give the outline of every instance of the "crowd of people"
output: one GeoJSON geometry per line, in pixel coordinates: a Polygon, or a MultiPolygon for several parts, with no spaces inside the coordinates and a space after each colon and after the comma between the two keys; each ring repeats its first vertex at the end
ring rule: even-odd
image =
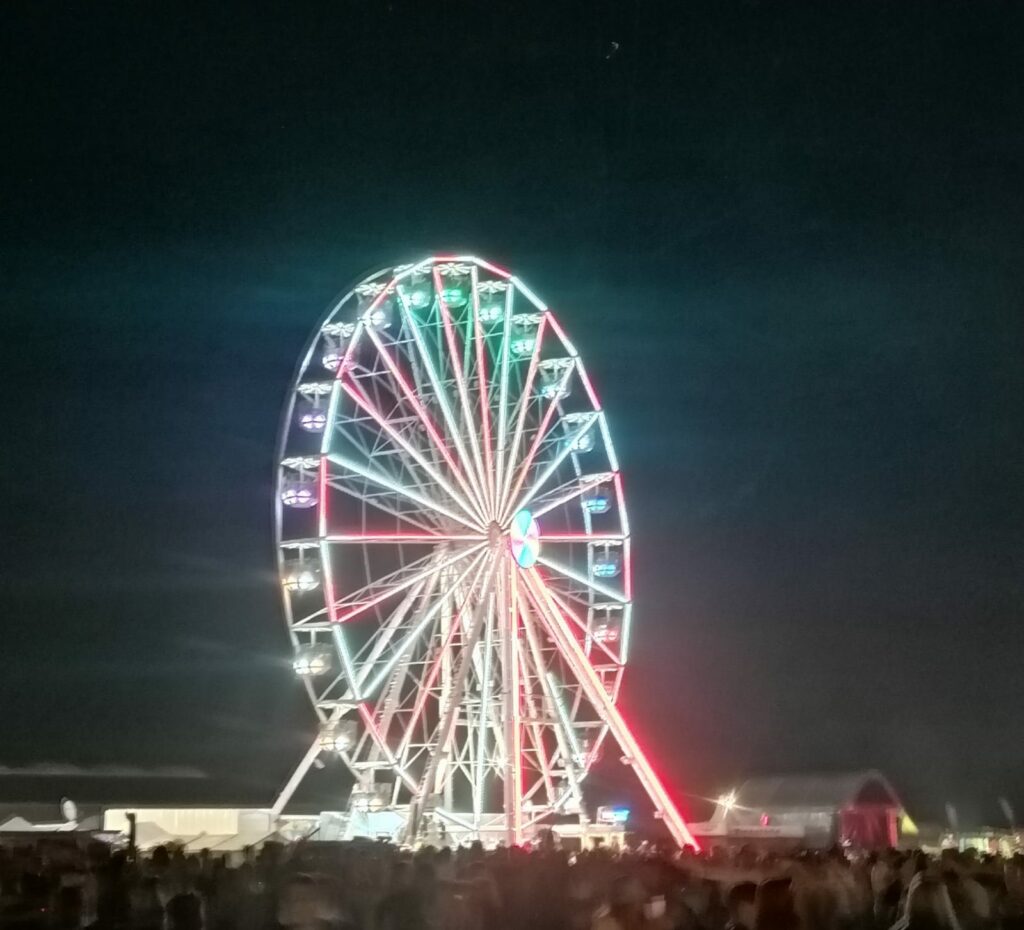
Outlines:
{"type": "Polygon", "coordinates": [[[767,854],[747,848],[704,853],[600,849],[571,854],[549,840],[527,850],[517,848],[486,851],[480,846],[409,851],[373,842],[270,844],[235,861],[205,851],[194,855],[163,846],[138,856],[103,845],[0,847],[0,928],[81,928],[149,930],[595,930],[983,930],[1024,930],[1024,857],[1005,858],[948,850],[936,856],[897,851],[860,855],[837,850],[767,854]]]}

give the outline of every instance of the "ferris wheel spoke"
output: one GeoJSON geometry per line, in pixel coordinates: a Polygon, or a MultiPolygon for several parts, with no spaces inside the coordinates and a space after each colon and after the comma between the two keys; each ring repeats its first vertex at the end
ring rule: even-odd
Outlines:
{"type": "MultiPolygon", "coordinates": [[[[495,752],[504,753],[500,731],[496,731],[491,698],[493,683],[492,665],[494,660],[493,644],[494,620],[494,593],[493,590],[485,613],[484,644],[473,650],[471,658],[470,680],[475,683],[475,688],[467,684],[466,694],[480,694],[480,704],[477,709],[476,734],[474,738],[471,713],[466,725],[466,738],[463,743],[461,754],[453,762],[469,785],[473,800],[474,822],[479,829],[480,803],[484,796],[481,790],[481,779],[495,769],[494,760],[488,757],[487,746],[487,736],[490,731],[495,731],[495,752]]],[[[496,573],[496,580],[499,587],[502,579],[502,573],[499,569],[496,573]]]]}
{"type": "MultiPolygon", "coordinates": [[[[518,667],[513,667],[514,653],[508,620],[499,625],[499,617],[509,615],[498,613],[498,597],[503,585],[504,573],[498,572],[496,591],[492,593],[489,620],[492,631],[490,667],[485,670],[485,677],[489,682],[487,703],[481,715],[481,723],[494,747],[489,758],[485,758],[486,772],[493,772],[503,783],[505,808],[516,823],[520,819],[521,792],[521,766],[510,767],[508,760],[521,758],[521,715],[517,697],[519,688],[518,667]]],[[[480,795],[483,799],[487,795],[481,789],[480,795]]]]}
{"type": "MultiPolygon", "coordinates": [[[[441,409],[448,432],[463,462],[469,461],[454,414],[448,401],[447,392],[441,383],[429,349],[425,344],[423,334],[410,308],[402,287],[398,286],[396,291],[405,325],[411,334],[429,382],[433,395],[441,409]]],[[[479,487],[474,487],[472,495],[482,510],[486,513],[486,503],[479,487]]],[[[468,491],[471,486],[464,476],[460,482],[468,491]]],[[[461,475],[461,470],[456,474],[461,475]]]]}
{"type": "MultiPolygon", "coordinates": [[[[454,723],[462,703],[466,681],[472,664],[472,657],[482,630],[487,599],[490,595],[499,560],[491,559],[491,566],[459,658],[459,664],[453,679],[447,707],[443,708],[441,720],[438,726],[434,743],[436,750],[429,760],[422,777],[417,795],[420,804],[431,791],[438,766],[442,760],[446,760],[451,752],[450,742],[454,723]]],[[[418,827],[417,820],[421,809],[410,818],[410,832],[413,836],[418,827]]]]}
{"type": "MultiPolygon", "coordinates": [[[[384,599],[394,593],[411,588],[411,592],[397,609],[393,618],[407,610],[409,601],[417,596],[426,580],[434,581],[434,576],[430,569],[420,570],[424,564],[441,561],[437,551],[414,561],[391,573],[338,600],[334,597],[330,584],[329,554],[323,553],[322,558],[328,582],[326,594],[326,606],[291,624],[292,629],[332,629],[339,623],[337,610],[361,603],[359,599],[374,596],[383,586],[389,591],[384,599]],[[321,616],[329,619],[323,623],[316,623],[321,616]]],[[[378,634],[378,642],[387,632],[390,622],[384,626],[385,634],[378,634]]],[[[370,662],[376,658],[375,654],[371,654],[370,662]]],[[[362,656],[356,656],[357,661],[362,656]]]]}
{"type": "Polygon", "coordinates": [[[516,458],[521,440],[527,414],[532,401],[533,385],[539,363],[542,341],[549,314],[545,313],[539,323],[525,381],[518,402],[513,408],[519,412],[516,416],[516,426],[507,454],[507,460],[501,480],[501,489],[500,500],[503,501],[509,496],[508,491],[516,465],[516,458]]]}
{"type": "MultiPolygon", "coordinates": [[[[580,731],[591,732],[596,725],[600,733],[607,729],[607,725],[602,723],[578,723],[581,711],[581,703],[585,696],[584,689],[579,683],[579,675],[572,670],[571,666],[564,666],[569,679],[551,669],[545,670],[545,679],[558,720],[565,734],[562,752],[564,761],[568,758],[565,754],[566,748],[570,755],[571,763],[582,771],[587,771],[595,760],[597,746],[587,746],[580,742],[580,731]],[[563,701],[563,692],[569,694],[570,702],[563,701]]],[[[543,624],[547,627],[547,616],[553,608],[550,601],[544,596],[547,592],[541,589],[536,593],[530,589],[532,583],[541,584],[540,575],[534,575],[527,582],[528,596],[543,624]]],[[[556,648],[560,660],[565,659],[563,646],[559,644],[556,648]]],[[[587,699],[594,712],[599,713],[597,706],[587,699]]],[[[576,784],[578,790],[583,777],[579,777],[576,784]]]]}
{"type": "Polygon", "coordinates": [[[479,492],[486,499],[486,482],[479,441],[474,428],[474,417],[454,326],[449,308],[445,299],[439,271],[435,265],[433,272],[439,310],[449,354],[449,362],[455,379],[468,441],[472,452],[472,456],[479,492]]]}
{"type": "MultiPolygon", "coordinates": [[[[518,835],[521,830],[523,787],[523,725],[522,684],[519,665],[520,637],[518,613],[511,609],[510,570],[499,578],[500,613],[494,622],[501,621],[501,689],[506,701],[504,712],[496,709],[494,715],[496,726],[496,742],[501,748],[501,754],[496,764],[501,766],[504,787],[505,809],[510,812],[514,832],[518,835]]],[[[505,553],[503,563],[511,569],[511,558],[505,553]]]]}
{"type": "Polygon", "coordinates": [[[554,489],[530,507],[532,515],[537,518],[563,505],[593,489],[612,480],[614,473],[607,472],[597,474],[578,477],[554,489]]]}
{"type": "Polygon", "coordinates": [[[371,667],[377,662],[396,634],[403,626],[406,616],[421,595],[429,599],[439,575],[432,574],[409,588],[408,592],[378,631],[353,658],[359,667],[371,667]]]}
{"type": "Polygon", "coordinates": [[[466,549],[436,565],[431,565],[413,572],[408,571],[411,567],[432,559],[433,554],[402,568],[378,581],[374,582],[346,596],[335,604],[335,613],[331,620],[336,623],[348,622],[372,607],[387,600],[435,572],[458,563],[469,556],[476,554],[484,545],[480,544],[466,549]]]}
{"type": "MultiPolygon", "coordinates": [[[[439,462],[434,456],[439,456],[463,490],[463,495],[450,493],[453,499],[461,501],[472,498],[462,472],[423,402],[422,398],[403,375],[397,364],[378,334],[370,330],[371,339],[387,373],[397,385],[397,390],[389,391],[389,399],[394,408],[385,416],[384,407],[380,402],[380,383],[383,374],[372,372],[366,375],[357,375],[351,369],[345,386],[360,391],[361,398],[352,398],[358,406],[359,399],[365,402],[360,408],[370,419],[378,435],[382,433],[390,440],[392,446],[406,454],[422,467],[422,461],[428,462],[428,472],[436,484],[452,486],[437,477],[439,462]],[[398,422],[413,420],[419,421],[428,439],[428,449],[421,450],[395,427],[392,418],[400,411],[398,422]],[[359,382],[369,380],[378,401],[377,405],[359,382]]],[[[414,480],[419,476],[410,462],[408,466],[414,480]]],[[[474,507],[466,511],[475,516],[474,507]]],[[[351,390],[346,390],[346,394],[351,396],[351,390]]]]}
{"type": "Polygon", "coordinates": [[[479,823],[484,795],[484,779],[486,768],[485,764],[488,734],[490,730],[490,708],[492,677],[493,641],[494,629],[492,604],[484,610],[484,618],[482,670],[478,671],[480,703],[478,711],[477,748],[473,781],[473,798],[475,823],[479,823]]]}
{"type": "Polygon", "coordinates": [[[549,801],[553,801],[555,794],[551,773],[551,765],[539,722],[540,711],[534,697],[533,683],[523,655],[523,650],[520,649],[518,659],[520,666],[520,677],[523,683],[523,691],[529,717],[528,731],[540,774],[539,782],[543,783],[549,801]]]}
{"type": "MultiPolygon", "coordinates": [[[[540,712],[534,695],[533,677],[530,673],[524,649],[519,647],[516,651],[516,660],[519,665],[519,676],[522,683],[523,694],[530,722],[527,728],[534,750],[538,768],[549,802],[553,802],[555,795],[551,772],[551,765],[539,722],[540,712]]],[[[510,601],[509,610],[511,615],[519,619],[520,628],[522,624],[518,572],[512,572],[509,579],[510,601]]]]}
{"type": "MultiPolygon", "coordinates": [[[[562,696],[562,692],[567,690],[565,682],[560,681],[551,667],[546,667],[541,670],[555,711],[555,718],[559,723],[565,736],[565,744],[569,751],[572,764],[582,769],[584,765],[585,755],[569,708],[562,696]]],[[[533,590],[530,577],[526,577],[524,586],[527,596],[534,610],[542,619],[546,606],[541,597],[533,590]]]]}
{"type": "MultiPolygon", "coordinates": [[[[372,508],[395,518],[396,531],[437,533],[451,530],[453,521],[424,507],[416,501],[358,473],[348,473],[337,471],[323,477],[322,489],[336,491],[372,508]]],[[[321,531],[325,536],[328,530],[330,508],[324,507],[321,511],[321,531]]],[[[454,528],[471,532],[480,532],[477,528],[462,525],[454,528]]],[[[325,465],[329,460],[325,457],[325,465]]]]}
{"type": "Polygon", "coordinates": [[[460,625],[453,623],[429,665],[421,687],[419,687],[409,722],[399,744],[397,755],[401,758],[405,757],[414,734],[416,726],[420,721],[428,699],[435,695],[433,690],[445,659],[450,654],[456,634],[461,632],[460,625]]]}
{"type": "MultiPolygon", "coordinates": [[[[372,329],[368,329],[369,336],[389,372],[401,389],[402,395],[416,413],[436,448],[448,465],[453,475],[469,499],[473,501],[472,511],[482,519],[483,515],[482,503],[474,493],[466,478],[417,393],[410,385],[381,339],[372,329]]],[[[404,301],[399,290],[400,301],[405,316],[412,331],[418,349],[423,355],[422,339],[410,312],[405,308],[404,301]]],[[[427,371],[435,392],[442,404],[442,411],[446,411],[446,403],[440,394],[435,375],[425,356],[424,361],[428,363],[427,371]]],[[[464,458],[464,453],[461,448],[461,440],[455,435],[456,446],[464,458]]]]}
{"type": "Polygon", "coordinates": [[[444,515],[476,532],[480,529],[479,524],[432,499],[398,483],[390,478],[337,453],[329,453],[328,457],[329,461],[341,468],[354,473],[419,505],[428,512],[435,512],[444,515]]]}
{"type": "MultiPolygon", "coordinates": [[[[576,613],[550,585],[544,585],[547,594],[564,617],[568,618],[579,631],[584,642],[589,642],[600,649],[608,658],[611,662],[618,666],[623,664],[621,657],[613,653],[604,642],[595,638],[587,628],[587,624],[578,617],[576,613]]],[[[538,584],[544,584],[543,578],[537,574],[536,578],[538,584]]]]}
{"type": "Polygon", "coordinates": [[[406,785],[410,792],[415,792],[417,785],[415,778],[402,767],[388,745],[386,740],[377,727],[371,709],[362,701],[358,706],[358,712],[363,722],[364,727],[381,754],[385,759],[390,767],[406,785]]]}
{"type": "Polygon", "coordinates": [[[424,514],[419,510],[414,512],[404,511],[391,506],[382,499],[383,495],[378,496],[368,495],[364,489],[348,487],[335,477],[328,481],[325,478],[324,485],[372,507],[376,510],[394,517],[398,520],[418,529],[428,535],[438,532],[439,528],[436,523],[425,522],[418,518],[422,516],[430,519],[430,514],[424,514]]]}
{"type": "Polygon", "coordinates": [[[505,305],[502,323],[502,332],[497,423],[495,481],[495,494],[493,505],[496,512],[498,505],[498,496],[501,492],[504,473],[504,461],[506,453],[506,443],[508,426],[507,412],[509,381],[511,322],[515,290],[514,286],[509,286],[505,293],[505,305]]]}
{"type": "MultiPolygon", "coordinates": [[[[433,723],[442,713],[448,699],[447,678],[438,683],[438,677],[451,657],[446,648],[453,654],[459,649],[454,641],[459,630],[452,628],[443,636],[437,636],[431,641],[436,644],[432,651],[425,654],[422,662],[418,664],[418,672],[408,674],[409,693],[399,738],[398,757],[409,760],[410,767],[415,759],[426,760],[433,752],[434,738],[433,723]],[[428,706],[433,703],[433,712],[428,706]]],[[[437,776],[433,784],[433,791],[443,791],[450,794],[445,787],[455,777],[460,766],[457,747],[449,761],[439,765],[437,776]]]]}
{"type": "MultiPolygon", "coordinates": [[[[378,728],[383,737],[390,742],[389,737],[396,716],[399,712],[405,675],[395,675],[386,689],[386,695],[382,706],[379,701],[375,708],[375,716],[378,722],[378,728]]],[[[395,752],[396,757],[401,765],[408,771],[410,767],[409,760],[403,758],[395,752]]],[[[379,751],[374,750],[375,762],[379,757],[379,751]]]]}
{"type": "Polygon", "coordinates": [[[552,688],[547,666],[543,658],[538,631],[535,626],[532,614],[537,609],[535,600],[526,583],[522,588],[526,596],[520,600],[522,621],[528,645],[533,678],[538,684],[546,710],[546,715],[550,722],[549,727],[553,731],[559,754],[570,785],[570,793],[578,801],[582,802],[581,779],[576,766],[571,733],[566,731],[564,727],[556,696],[552,688]],[[533,610],[527,609],[527,604],[531,606],[533,610]]]}
{"type": "Polygon", "coordinates": [[[323,539],[327,542],[337,544],[421,544],[425,545],[452,542],[464,543],[471,542],[479,543],[487,540],[487,536],[480,533],[454,534],[440,532],[436,533],[426,532],[417,534],[397,532],[393,533],[341,534],[328,533],[323,539]]]}
{"type": "Polygon", "coordinates": [[[542,564],[564,578],[569,579],[603,596],[620,603],[627,603],[628,599],[624,594],[591,579],[577,571],[542,555],[537,558],[538,564],[542,564]]]}
{"type": "MultiPolygon", "coordinates": [[[[586,416],[581,422],[580,426],[563,442],[563,447],[516,503],[514,507],[508,508],[507,513],[515,513],[528,505],[570,454],[574,444],[600,417],[600,413],[595,412],[586,416]]],[[[520,480],[520,486],[525,475],[525,471],[520,480]]]]}
{"type": "Polygon", "coordinates": [[[331,633],[334,639],[337,651],[342,661],[342,670],[349,681],[354,680],[354,668],[345,633],[337,623],[335,591],[332,567],[327,544],[321,541],[320,548],[325,595],[328,611],[328,617],[332,625],[331,633]]]}
{"type": "Polygon", "coordinates": [[[490,400],[486,356],[486,348],[480,312],[479,277],[477,266],[473,264],[471,274],[472,318],[475,340],[478,387],[484,458],[484,474],[486,478],[487,496],[493,510],[494,488],[494,472],[490,400]]]}
{"type": "Polygon", "coordinates": [[[342,388],[365,412],[371,416],[385,434],[400,448],[406,452],[449,497],[459,505],[466,516],[472,519],[483,521],[483,514],[474,508],[470,500],[458,493],[418,450],[401,435],[362,394],[349,384],[343,383],[342,388]]]}
{"type": "Polygon", "coordinates": [[[547,435],[552,420],[558,409],[558,398],[565,387],[567,381],[573,370],[573,366],[567,366],[561,377],[554,395],[548,399],[548,405],[541,419],[541,423],[536,430],[528,452],[520,466],[515,483],[502,502],[503,508],[500,512],[503,519],[507,516],[505,509],[509,501],[515,498],[529,473],[542,442],[547,435]]]}
{"type": "MultiPolygon", "coordinates": [[[[447,590],[442,592],[431,607],[426,610],[402,640],[394,649],[391,656],[382,668],[374,676],[370,683],[363,688],[363,684],[370,675],[372,668],[368,667],[361,678],[360,691],[365,696],[373,695],[395,667],[407,654],[420,638],[431,622],[435,619],[450,595],[447,590]]],[[[461,574],[453,586],[458,586],[467,576],[479,569],[480,563],[486,558],[487,552],[480,552],[474,560],[461,574]]]]}

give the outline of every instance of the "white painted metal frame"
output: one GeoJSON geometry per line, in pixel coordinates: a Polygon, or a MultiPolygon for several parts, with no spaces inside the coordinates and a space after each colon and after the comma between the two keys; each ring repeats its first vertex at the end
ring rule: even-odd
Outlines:
{"type": "MultiPolygon", "coordinates": [[[[323,676],[303,678],[322,728],[353,734],[349,744],[333,747],[361,790],[358,797],[405,814],[404,840],[413,843],[436,834],[520,843],[553,812],[582,811],[582,784],[610,731],[680,844],[693,840],[615,707],[626,661],[632,595],[629,529],[622,483],[604,411],[574,347],[547,306],[515,276],[474,256],[440,256],[370,275],[336,302],[312,339],[298,367],[282,428],[276,519],[279,563],[283,580],[296,561],[316,572],[317,590],[283,586],[286,622],[297,655],[324,648],[335,660],[323,676]],[[511,518],[527,508],[538,522],[540,553],[535,566],[521,569],[509,544],[511,518]],[[297,481],[316,495],[315,505],[295,510],[283,507],[281,491],[297,481]],[[327,406],[323,434],[311,434],[300,422],[302,411],[327,406]]],[[[318,736],[274,805],[279,814],[323,750],[318,736]]]]}

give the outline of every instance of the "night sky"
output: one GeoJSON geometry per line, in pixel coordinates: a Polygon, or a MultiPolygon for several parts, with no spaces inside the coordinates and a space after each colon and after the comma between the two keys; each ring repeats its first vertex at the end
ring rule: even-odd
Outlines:
{"type": "MultiPolygon", "coordinates": [[[[330,299],[365,271],[441,250],[467,249],[511,267],[557,311],[583,354],[607,409],[625,473],[635,539],[637,615],[623,703],[673,790],[691,810],[742,775],[881,767],[919,818],[937,820],[951,801],[964,821],[999,821],[999,795],[1024,812],[1024,362],[1024,6],[1013,3],[544,2],[486,3],[362,0],[319,5],[6,2],[0,17],[2,156],[0,160],[0,373],[3,387],[0,768],[42,764],[190,766],[209,777],[167,787],[182,796],[266,803],[312,736],[313,714],[293,677],[272,560],[273,450],[282,404],[299,351],[330,299]]],[[[3,799],[60,796],[60,779],[0,778],[3,799]]]]}

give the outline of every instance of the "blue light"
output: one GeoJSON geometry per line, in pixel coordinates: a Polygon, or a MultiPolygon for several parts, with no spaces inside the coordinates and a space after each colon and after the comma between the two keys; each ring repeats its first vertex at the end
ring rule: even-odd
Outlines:
{"type": "Polygon", "coordinates": [[[597,494],[583,499],[583,507],[589,514],[602,514],[608,511],[610,504],[608,497],[603,494],[597,494]]]}
{"type": "Polygon", "coordinates": [[[516,562],[522,568],[529,568],[536,564],[540,552],[539,529],[536,521],[529,510],[523,509],[516,513],[512,520],[509,532],[509,542],[511,551],[516,562]]]}

